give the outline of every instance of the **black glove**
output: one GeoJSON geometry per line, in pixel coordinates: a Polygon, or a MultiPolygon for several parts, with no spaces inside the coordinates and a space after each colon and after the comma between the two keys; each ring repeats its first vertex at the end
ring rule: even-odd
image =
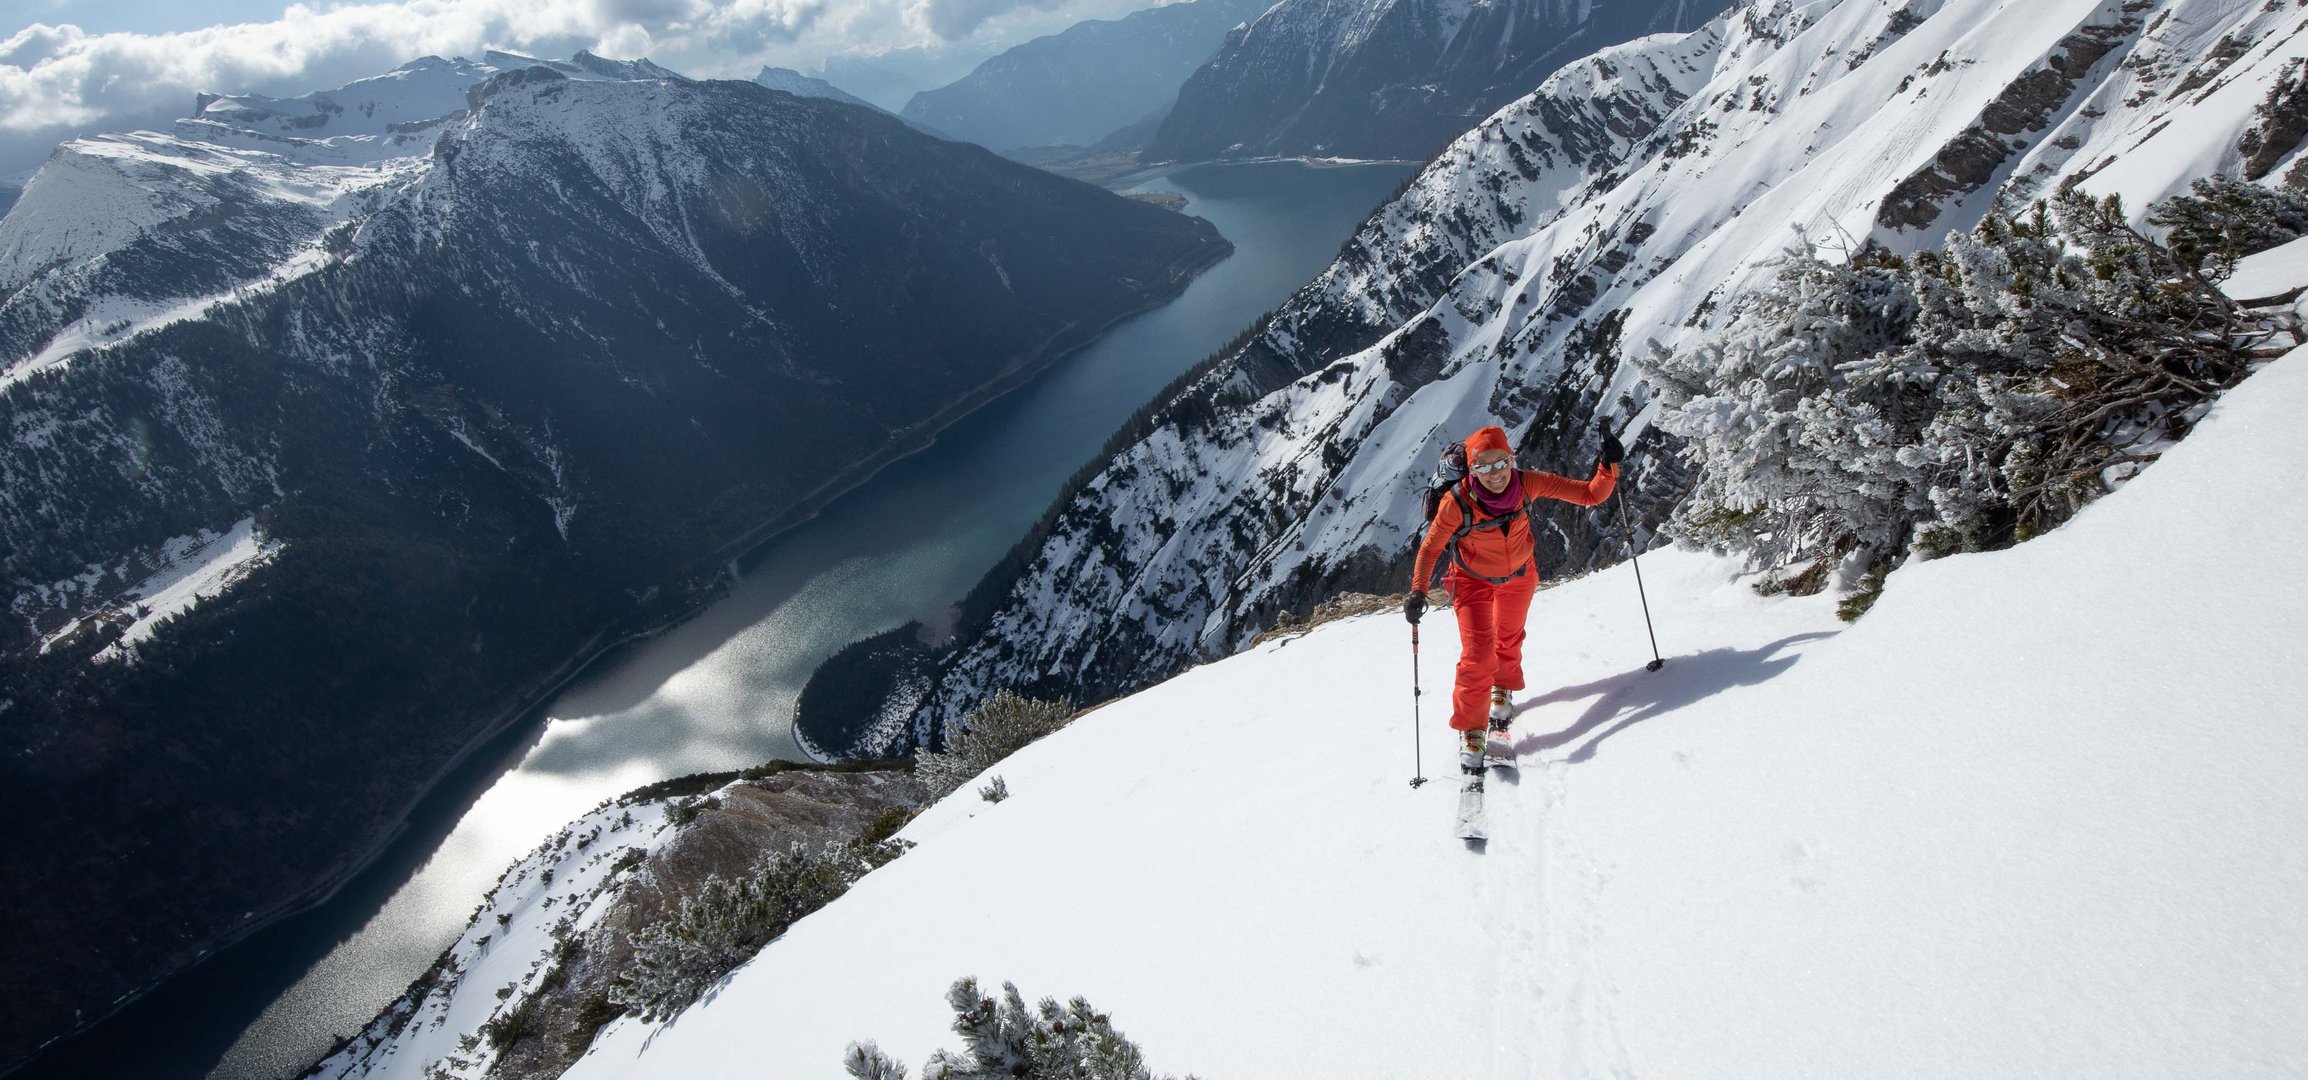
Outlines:
{"type": "Polygon", "coordinates": [[[1607,429],[1603,429],[1601,455],[1599,464],[1604,467],[1616,466],[1623,462],[1625,455],[1624,447],[1618,438],[1607,429]]]}
{"type": "Polygon", "coordinates": [[[1428,606],[1428,599],[1424,591],[1414,589],[1409,593],[1405,603],[1404,610],[1407,620],[1414,625],[1419,623],[1428,606]]]}

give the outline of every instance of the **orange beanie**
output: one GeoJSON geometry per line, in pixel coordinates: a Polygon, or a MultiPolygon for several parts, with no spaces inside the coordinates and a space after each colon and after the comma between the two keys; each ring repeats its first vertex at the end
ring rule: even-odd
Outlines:
{"type": "Polygon", "coordinates": [[[1469,461],[1487,451],[1494,450],[1513,452],[1507,435],[1501,427],[1494,425],[1481,427],[1464,441],[1469,461]]]}

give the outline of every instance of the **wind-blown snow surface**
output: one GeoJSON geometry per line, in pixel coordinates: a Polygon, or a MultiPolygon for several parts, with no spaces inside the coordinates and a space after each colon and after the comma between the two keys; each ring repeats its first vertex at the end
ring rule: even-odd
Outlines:
{"type": "Polygon", "coordinates": [[[900,834],[920,845],[775,941],[707,1000],[663,1027],[620,1020],[569,1077],[833,1076],[845,1042],[869,1036],[914,1065],[951,1039],[942,991],[958,975],[1016,982],[1029,996],[1085,994],[1146,1048],[1156,1068],[1211,1077],[1974,1076],[2284,1076],[2308,1061],[2308,858],[2308,730],[2297,721],[2308,683],[2308,434],[2308,349],[2248,378],[2158,464],[2060,529],[2012,550],[1906,565],[1865,619],[1846,629],[1829,597],[1761,599],[1711,557],[1661,550],[1644,565],[1667,667],[1649,674],[1634,579],[1623,565],[1543,592],[1531,613],[1531,692],[1517,721],[1520,782],[1492,782],[1493,841],[1479,854],[1447,837],[1454,796],[1441,713],[1456,645],[1447,613],[1426,623],[1425,788],[1406,788],[1413,739],[1406,626],[1391,614],[1354,619],[1202,667],[1093,713],[999,765],[1012,797],[989,805],[966,786],[900,834]]]}
{"type": "Polygon", "coordinates": [[[2302,238],[2239,260],[2231,276],[2221,283],[2221,288],[2231,297],[2246,301],[2275,298],[2308,284],[2308,238],[2302,238]]]}

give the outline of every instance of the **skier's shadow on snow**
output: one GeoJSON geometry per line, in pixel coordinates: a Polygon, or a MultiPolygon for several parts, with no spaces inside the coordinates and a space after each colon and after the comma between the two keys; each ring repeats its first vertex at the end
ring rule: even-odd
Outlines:
{"type": "Polygon", "coordinates": [[[1527,735],[1516,744],[1517,757],[1570,745],[1606,724],[1612,724],[1568,755],[1573,764],[1591,760],[1602,741],[1646,720],[1684,707],[1732,687],[1758,684],[1777,676],[1795,663],[1801,654],[1785,652],[1795,645],[1834,635],[1823,631],[1793,635],[1751,650],[1725,648],[1669,658],[1660,672],[1638,669],[1581,685],[1560,688],[1524,703],[1516,713],[1559,702],[1595,699],[1574,724],[1558,733],[1527,735]]]}

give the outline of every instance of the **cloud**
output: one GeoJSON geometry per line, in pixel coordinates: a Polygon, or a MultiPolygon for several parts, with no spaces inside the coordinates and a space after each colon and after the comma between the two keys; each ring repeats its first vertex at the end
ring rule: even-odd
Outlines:
{"type": "Polygon", "coordinates": [[[560,57],[582,47],[613,58],[647,55],[666,66],[700,77],[748,77],[765,62],[812,70],[830,54],[872,54],[969,38],[986,51],[1090,17],[1114,17],[1152,0],[385,0],[323,7],[293,3],[277,19],[166,33],[90,33],[71,25],[33,24],[0,41],[0,181],[27,173],[62,139],[93,132],[159,126],[190,112],[195,94],[204,91],[292,96],[380,74],[421,55],[474,56],[489,48],[560,57]]]}
{"type": "Polygon", "coordinates": [[[909,23],[943,40],[951,41],[969,36],[991,19],[1021,11],[1049,11],[1063,6],[1065,0],[911,0],[906,9],[906,18],[909,23]]]}

